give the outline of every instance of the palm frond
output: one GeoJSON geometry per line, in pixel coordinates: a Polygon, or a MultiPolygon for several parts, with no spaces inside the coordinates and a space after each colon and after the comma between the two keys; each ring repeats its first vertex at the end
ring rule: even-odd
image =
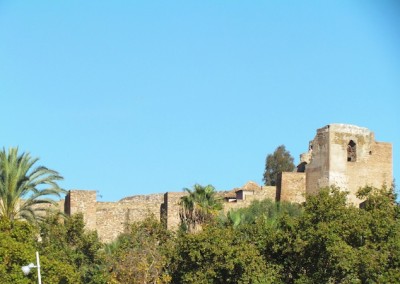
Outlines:
{"type": "Polygon", "coordinates": [[[65,191],[58,186],[57,181],[62,180],[62,176],[57,172],[43,166],[33,167],[39,159],[31,157],[29,153],[18,154],[18,148],[9,148],[7,153],[4,147],[0,154],[0,216],[13,220],[20,218],[30,221],[42,218],[37,213],[46,207],[40,208],[40,205],[51,205],[55,203],[50,197],[55,196],[59,197],[65,191]],[[20,200],[25,199],[25,201],[20,200]]]}

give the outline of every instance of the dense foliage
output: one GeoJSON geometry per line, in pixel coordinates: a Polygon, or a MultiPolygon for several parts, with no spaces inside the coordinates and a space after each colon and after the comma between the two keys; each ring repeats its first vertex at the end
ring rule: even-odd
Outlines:
{"type": "Polygon", "coordinates": [[[266,186],[275,186],[277,181],[277,175],[282,172],[291,172],[295,169],[294,160],[289,151],[287,151],[284,145],[279,145],[275,150],[273,154],[269,154],[266,158],[265,166],[265,170],[263,176],[263,180],[266,186]]]}
{"type": "MultiPolygon", "coordinates": [[[[18,149],[13,148],[0,152],[0,267],[1,283],[25,284],[38,281],[36,271],[27,275],[22,274],[21,267],[35,261],[35,252],[39,251],[43,282],[64,284],[73,283],[105,284],[132,283],[390,283],[400,283],[400,212],[393,189],[365,187],[358,192],[358,197],[364,201],[360,209],[347,204],[347,193],[333,187],[322,189],[316,196],[309,196],[304,204],[276,203],[270,200],[255,201],[248,207],[230,211],[225,217],[221,217],[222,204],[213,186],[196,185],[191,189],[184,189],[188,193],[180,201],[181,229],[177,232],[170,232],[152,216],[134,224],[111,244],[101,244],[96,232],[85,231],[82,215],[65,216],[61,214],[48,211],[38,205],[55,203],[46,196],[57,195],[62,192],[57,183],[61,178],[59,174],[42,166],[32,168],[38,160],[25,153],[18,154],[18,149]]],[[[276,176],[279,172],[294,170],[293,159],[283,146],[279,146],[273,154],[267,157],[264,181],[269,185],[276,184],[276,176]]]]}
{"type": "Polygon", "coordinates": [[[42,215],[38,214],[44,208],[36,205],[44,204],[52,204],[55,202],[48,197],[58,196],[64,191],[58,186],[57,181],[63,179],[58,173],[43,166],[33,167],[39,158],[32,158],[29,153],[18,154],[18,148],[10,148],[7,152],[4,148],[0,153],[0,217],[10,219],[8,220],[23,219],[30,221],[35,221],[42,215]]]}
{"type": "Polygon", "coordinates": [[[222,202],[220,198],[218,198],[217,193],[215,189],[212,185],[202,186],[198,184],[194,184],[193,190],[186,188],[183,190],[187,192],[187,195],[182,197],[180,203],[181,209],[179,213],[181,221],[181,228],[185,231],[191,232],[195,232],[201,230],[203,225],[213,220],[213,219],[218,213],[222,208],[222,202]]]}
{"type": "Polygon", "coordinates": [[[269,270],[266,270],[266,265],[260,253],[253,244],[244,242],[237,236],[235,230],[231,228],[208,227],[204,230],[196,234],[185,234],[180,236],[177,240],[175,250],[175,254],[171,259],[173,266],[171,270],[172,283],[262,283],[269,275],[273,280],[274,274],[268,275],[269,270]]]}
{"type": "Polygon", "coordinates": [[[109,266],[111,275],[111,283],[166,283],[170,282],[171,278],[168,273],[169,262],[168,256],[173,245],[174,238],[171,232],[167,231],[153,216],[150,216],[143,221],[133,224],[130,228],[129,232],[123,234],[118,237],[116,241],[106,246],[107,256],[107,262],[109,266]]]}
{"type": "Polygon", "coordinates": [[[194,232],[182,231],[172,232],[167,230],[153,216],[134,224],[113,243],[105,245],[100,243],[95,232],[85,232],[82,215],[63,217],[51,214],[41,222],[39,227],[27,222],[4,218],[0,220],[0,271],[2,283],[33,283],[38,280],[35,272],[25,276],[21,270],[21,266],[35,261],[35,251],[40,251],[43,283],[235,283],[400,283],[400,236],[399,209],[392,189],[365,187],[359,191],[359,197],[365,199],[361,209],[346,204],[346,193],[336,188],[326,188],[321,190],[318,195],[309,197],[304,205],[278,204],[268,200],[254,202],[250,207],[232,211],[223,219],[215,216],[214,221],[205,223],[201,230],[194,232]]]}
{"type": "Polygon", "coordinates": [[[39,251],[42,277],[44,283],[107,283],[107,276],[102,269],[97,269],[96,265],[105,266],[104,260],[99,257],[101,245],[94,233],[83,231],[83,215],[77,215],[70,218],[62,219],[56,216],[51,215],[40,224],[40,228],[24,221],[11,221],[5,218],[0,219],[0,275],[2,276],[1,283],[32,283],[37,280],[36,269],[26,276],[22,273],[21,267],[30,263],[36,263],[35,255],[35,251],[39,251]]]}
{"type": "Polygon", "coordinates": [[[283,272],[282,281],[286,283],[398,283],[400,279],[399,236],[400,232],[398,208],[391,190],[383,189],[379,190],[367,187],[359,192],[367,199],[362,210],[346,204],[346,193],[342,192],[335,188],[321,190],[318,195],[309,197],[304,207],[304,214],[297,218],[283,218],[272,238],[272,245],[265,247],[264,256],[281,267],[283,272]]]}
{"type": "Polygon", "coordinates": [[[40,240],[38,247],[44,258],[53,260],[51,266],[46,265],[46,260],[43,260],[43,266],[47,268],[43,270],[43,278],[47,278],[49,283],[59,283],[56,281],[51,281],[46,277],[46,273],[54,269],[58,276],[63,275],[66,277],[62,283],[92,283],[94,284],[107,283],[108,279],[107,265],[105,259],[105,254],[103,248],[103,244],[100,242],[96,232],[84,230],[83,214],[77,214],[70,217],[59,218],[61,216],[51,214],[44,221],[40,223],[40,240]],[[66,271],[60,275],[57,271],[62,268],[66,271]]]}

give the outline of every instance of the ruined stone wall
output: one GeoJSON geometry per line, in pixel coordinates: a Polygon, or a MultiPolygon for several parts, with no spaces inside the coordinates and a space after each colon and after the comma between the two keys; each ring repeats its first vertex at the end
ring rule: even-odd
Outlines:
{"type": "MultiPolygon", "coordinates": [[[[179,204],[181,197],[182,197],[188,194],[185,192],[167,192],[164,196],[164,202],[162,205],[162,211],[164,215],[163,220],[166,224],[168,230],[176,230],[180,224],[179,211],[180,207],[179,204]]],[[[261,200],[268,199],[275,200],[276,192],[275,186],[255,186],[254,190],[246,190],[247,194],[242,194],[246,199],[238,199],[234,202],[224,202],[224,211],[225,215],[230,209],[236,209],[249,206],[254,200],[261,200]],[[251,195],[249,193],[251,191],[251,195]]]]}
{"type": "Polygon", "coordinates": [[[123,199],[118,202],[97,202],[96,219],[97,219],[96,226],[97,231],[101,240],[105,242],[109,242],[115,239],[120,234],[127,231],[130,224],[143,220],[147,217],[153,215],[158,220],[160,220],[160,207],[163,200],[163,194],[151,194],[147,195],[139,195],[123,199]]]}
{"type": "Polygon", "coordinates": [[[96,215],[97,219],[96,228],[100,239],[104,242],[109,242],[113,240],[120,234],[127,231],[128,225],[127,220],[127,216],[128,208],[122,204],[113,202],[98,202],[97,207],[96,215]]]}
{"type": "Polygon", "coordinates": [[[150,215],[154,215],[156,219],[160,220],[160,207],[164,199],[162,194],[157,194],[141,195],[125,198],[118,202],[96,202],[96,191],[78,190],[70,190],[65,199],[65,213],[69,215],[81,212],[84,216],[85,228],[89,230],[97,230],[100,239],[105,242],[109,242],[115,239],[119,234],[123,232],[134,222],[141,221],[150,215]]]}
{"type": "Polygon", "coordinates": [[[261,190],[260,191],[255,193],[255,196],[259,199],[268,199],[275,200],[276,198],[276,187],[274,186],[261,186],[261,190]]]}
{"type": "Polygon", "coordinates": [[[306,174],[301,172],[283,172],[278,175],[276,191],[276,201],[284,201],[288,202],[301,203],[305,201],[306,189],[306,174]]]}
{"type": "Polygon", "coordinates": [[[329,185],[328,179],[329,163],[329,127],[327,126],[317,130],[316,136],[310,144],[311,149],[309,151],[311,155],[310,163],[306,165],[306,194],[316,194],[320,187],[324,187],[329,185]]]}
{"type": "Polygon", "coordinates": [[[252,200],[256,200],[255,196],[254,195],[252,196],[248,196],[250,197],[244,200],[238,200],[235,202],[227,202],[223,204],[223,210],[224,214],[226,214],[231,210],[247,207],[254,201],[252,200]]]}
{"type": "Polygon", "coordinates": [[[158,220],[160,220],[160,215],[161,205],[164,200],[164,194],[160,193],[160,194],[137,195],[131,197],[125,198],[119,201],[118,204],[123,204],[129,211],[126,216],[127,220],[126,221],[130,224],[134,222],[141,221],[150,215],[152,215],[158,220]]]}
{"type": "MultiPolygon", "coordinates": [[[[347,163],[346,176],[348,180],[349,188],[350,192],[355,195],[359,188],[368,185],[380,188],[384,185],[390,187],[393,181],[392,170],[392,145],[388,143],[383,143],[375,142],[368,145],[369,151],[364,153],[366,157],[359,157],[363,159],[358,160],[354,163],[347,163]]],[[[360,201],[354,197],[351,202],[358,204],[360,201]]]]}
{"type": "Polygon", "coordinates": [[[393,163],[392,144],[383,142],[376,142],[371,145],[370,152],[368,155],[369,158],[365,161],[365,168],[362,173],[365,178],[367,184],[380,188],[384,184],[389,187],[392,185],[393,179],[393,163]]]}
{"type": "Polygon", "coordinates": [[[96,217],[96,191],[88,190],[70,190],[67,195],[65,199],[65,214],[71,215],[82,212],[85,224],[85,228],[89,230],[97,230],[96,222],[97,218],[96,217]]]}
{"type": "Polygon", "coordinates": [[[164,221],[165,219],[167,229],[171,230],[175,230],[178,229],[180,223],[179,210],[179,204],[181,197],[182,197],[188,194],[185,192],[168,192],[164,194],[164,198],[163,209],[165,215],[164,217],[164,221]]]}
{"type": "Polygon", "coordinates": [[[310,163],[306,165],[306,188],[307,194],[314,194],[322,187],[333,185],[350,192],[348,199],[349,202],[357,205],[362,201],[356,197],[356,193],[361,186],[369,185],[380,187],[384,184],[390,186],[392,182],[392,147],[390,143],[376,142],[373,132],[366,128],[345,124],[331,124],[323,128],[317,130],[317,134],[315,138],[311,143],[312,147],[310,163]]]}
{"type": "Polygon", "coordinates": [[[350,179],[355,178],[360,179],[349,172],[350,170],[353,174],[356,170],[363,170],[362,166],[368,157],[367,156],[370,146],[374,141],[374,136],[372,132],[365,128],[345,125],[331,125],[329,130],[330,134],[329,144],[330,148],[329,177],[329,185],[336,185],[341,188],[346,189],[352,188],[350,179]],[[354,153],[354,158],[357,161],[348,161],[348,145],[352,140],[356,145],[356,156],[354,153]]]}
{"type": "MultiPolygon", "coordinates": [[[[228,199],[233,202],[224,202],[224,212],[226,213],[230,210],[249,206],[255,200],[267,199],[302,203],[305,199],[305,194],[315,194],[321,187],[336,185],[345,190],[350,191],[349,202],[356,204],[360,202],[355,196],[357,190],[362,186],[369,185],[380,187],[384,184],[390,186],[392,182],[392,145],[388,143],[376,142],[373,133],[368,129],[352,125],[338,124],[332,124],[317,130],[316,136],[310,143],[310,150],[301,156],[302,168],[305,172],[283,172],[278,180],[277,187],[269,186],[258,186],[255,182],[250,182],[238,190],[229,191],[228,199]]],[[[162,194],[139,195],[125,198],[117,202],[96,202],[96,191],[78,190],[71,190],[67,195],[64,202],[60,201],[59,206],[64,207],[64,212],[71,215],[82,211],[87,230],[97,230],[101,240],[105,242],[110,242],[127,229],[133,222],[142,220],[151,214],[165,224],[168,229],[176,230],[180,224],[179,211],[179,204],[181,197],[186,195],[186,192],[169,192],[162,194]]]]}
{"type": "Polygon", "coordinates": [[[363,201],[356,198],[356,194],[359,188],[368,185],[380,187],[384,184],[390,186],[392,182],[392,151],[391,144],[387,143],[380,143],[375,141],[374,133],[365,128],[347,125],[331,125],[331,133],[330,145],[331,149],[329,179],[330,184],[338,186],[349,191],[349,203],[358,204],[363,201]],[[354,145],[354,153],[348,153],[349,145],[354,145]]]}
{"type": "MultiPolygon", "coordinates": [[[[392,182],[392,149],[390,144],[384,143],[377,143],[373,141],[364,145],[359,141],[356,149],[361,148],[359,153],[357,150],[357,161],[353,162],[345,162],[345,169],[340,176],[341,179],[339,181],[343,182],[342,187],[346,189],[350,192],[349,197],[349,202],[357,205],[362,202],[356,196],[358,190],[362,187],[368,185],[380,188],[384,185],[390,186],[392,182]]],[[[331,181],[335,183],[335,180],[331,181]]]]}

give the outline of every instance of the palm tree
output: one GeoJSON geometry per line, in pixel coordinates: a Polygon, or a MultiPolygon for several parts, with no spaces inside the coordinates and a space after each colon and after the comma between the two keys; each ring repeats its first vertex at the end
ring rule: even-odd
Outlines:
{"type": "Polygon", "coordinates": [[[193,232],[201,230],[201,226],[205,223],[209,222],[222,208],[222,204],[221,199],[217,197],[215,189],[212,185],[202,186],[198,184],[195,184],[193,190],[186,188],[183,189],[189,194],[182,197],[180,203],[180,216],[181,222],[184,227],[187,231],[193,232]]]}
{"type": "Polygon", "coordinates": [[[36,221],[41,219],[41,216],[37,213],[45,211],[46,205],[54,205],[56,202],[48,197],[55,196],[61,197],[59,195],[65,191],[58,186],[57,181],[62,179],[58,172],[49,169],[43,166],[39,166],[33,169],[34,164],[38,161],[38,158],[32,158],[29,153],[23,153],[18,156],[18,148],[10,148],[7,153],[4,148],[0,153],[0,217],[5,218],[11,221],[18,219],[24,219],[30,221],[36,221]]]}

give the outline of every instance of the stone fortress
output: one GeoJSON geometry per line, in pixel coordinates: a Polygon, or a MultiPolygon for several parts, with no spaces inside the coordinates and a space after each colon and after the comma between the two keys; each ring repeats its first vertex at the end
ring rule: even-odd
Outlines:
{"type": "MultiPolygon", "coordinates": [[[[375,141],[374,133],[366,128],[345,124],[331,124],[317,130],[315,138],[310,142],[308,151],[300,156],[300,162],[295,172],[284,172],[279,175],[276,186],[260,186],[253,182],[249,182],[242,187],[220,193],[224,200],[224,211],[247,206],[254,200],[271,199],[278,201],[285,201],[301,203],[305,201],[307,195],[314,194],[322,187],[335,185],[349,192],[348,200],[350,204],[358,205],[363,201],[356,198],[356,193],[359,188],[368,185],[380,188],[383,185],[391,186],[393,180],[392,173],[392,145],[388,143],[375,141]]],[[[79,212],[83,213],[86,229],[97,231],[101,240],[105,242],[110,242],[127,229],[129,224],[142,220],[151,214],[163,222],[168,229],[176,229],[179,224],[179,200],[187,193],[181,192],[168,192],[161,194],[138,195],[125,198],[117,202],[99,202],[96,198],[96,191],[86,190],[70,190],[64,199],[59,202],[64,208],[65,213],[69,215],[79,212]]]]}

